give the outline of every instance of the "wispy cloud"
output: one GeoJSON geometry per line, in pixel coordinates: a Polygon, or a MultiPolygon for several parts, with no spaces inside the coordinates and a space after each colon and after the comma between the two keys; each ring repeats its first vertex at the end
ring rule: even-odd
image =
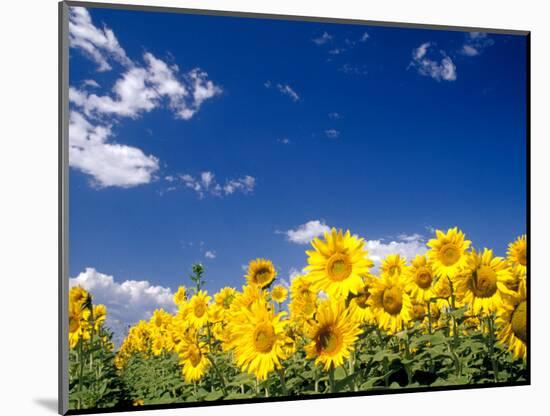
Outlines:
{"type": "Polygon", "coordinates": [[[290,85],[286,84],[279,84],[281,83],[277,84],[277,88],[283,95],[287,95],[292,101],[296,102],[300,100],[300,96],[298,94],[290,85]]]}
{"type": "Polygon", "coordinates": [[[330,119],[336,120],[341,119],[341,114],[337,112],[331,112],[327,114],[330,119]]]}
{"type": "Polygon", "coordinates": [[[170,66],[160,59],[156,58],[152,53],[147,52],[143,56],[145,65],[141,67],[136,66],[129,69],[115,82],[112,95],[105,95],[89,94],[72,86],[69,91],[69,98],[72,104],[81,108],[86,115],[111,115],[123,117],[138,118],[142,113],[150,111],[162,105],[164,99],[168,108],[179,118],[186,120],[191,119],[204,102],[221,93],[221,88],[208,79],[208,73],[196,68],[180,76],[178,67],[174,65],[170,66]]]}
{"type": "Polygon", "coordinates": [[[287,145],[292,143],[290,139],[286,137],[281,138],[277,139],[277,142],[284,145],[287,145]]]}
{"type": "Polygon", "coordinates": [[[370,37],[370,35],[366,32],[364,32],[361,37],[359,41],[362,42],[366,42],[370,37]]]}
{"type": "Polygon", "coordinates": [[[485,33],[481,32],[470,32],[465,35],[465,41],[460,52],[465,55],[471,57],[476,56],[480,54],[487,48],[494,44],[494,40],[485,33]]]}
{"type": "Polygon", "coordinates": [[[322,45],[329,43],[333,40],[333,36],[329,34],[329,33],[325,31],[321,35],[317,37],[312,39],[312,42],[319,46],[322,45]]]}
{"type": "Polygon", "coordinates": [[[347,63],[344,64],[338,68],[339,71],[350,75],[367,75],[368,73],[367,67],[364,65],[358,65],[347,63]]]}
{"type": "Polygon", "coordinates": [[[246,175],[240,178],[226,179],[223,185],[216,180],[214,173],[206,171],[201,173],[197,178],[189,174],[183,174],[178,176],[179,179],[184,186],[184,187],[195,191],[199,198],[203,198],[208,195],[220,197],[230,195],[239,192],[239,193],[248,194],[252,193],[256,184],[256,179],[250,175],[246,175]]]}
{"type": "Polygon", "coordinates": [[[313,239],[322,235],[326,232],[330,231],[330,227],[325,224],[324,221],[318,220],[311,220],[304,224],[300,225],[295,229],[291,229],[283,232],[279,231],[277,233],[285,235],[288,241],[297,244],[308,244],[313,239]]]}
{"type": "Polygon", "coordinates": [[[335,129],[329,129],[324,131],[327,138],[334,139],[336,139],[340,137],[340,131],[339,131],[335,129]]]}
{"type": "Polygon", "coordinates": [[[421,75],[430,77],[438,81],[454,81],[457,77],[456,67],[451,58],[443,51],[439,51],[440,60],[428,56],[429,52],[434,49],[434,44],[427,42],[422,44],[417,48],[412,51],[412,59],[408,67],[415,67],[420,75],[421,75]]]}
{"type": "Polygon", "coordinates": [[[207,250],[205,253],[205,258],[210,259],[215,259],[216,257],[216,252],[211,250],[207,250]]]}
{"type": "Polygon", "coordinates": [[[69,39],[70,47],[81,51],[98,65],[98,71],[106,71],[112,69],[111,65],[109,61],[114,60],[125,66],[131,66],[132,62],[127,56],[125,51],[120,45],[113,31],[109,28],[105,26],[101,29],[95,26],[88,11],[82,7],[69,7],[69,39]]]}

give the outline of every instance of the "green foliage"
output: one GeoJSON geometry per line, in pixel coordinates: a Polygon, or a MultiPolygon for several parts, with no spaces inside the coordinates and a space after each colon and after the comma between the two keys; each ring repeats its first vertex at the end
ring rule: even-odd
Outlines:
{"type": "Polygon", "coordinates": [[[118,377],[114,362],[115,355],[112,351],[112,346],[111,342],[112,334],[102,328],[98,334],[93,332],[89,340],[80,339],[75,349],[71,350],[69,354],[69,408],[74,409],[99,408],[107,408],[124,404],[126,400],[121,379],[118,377]]]}

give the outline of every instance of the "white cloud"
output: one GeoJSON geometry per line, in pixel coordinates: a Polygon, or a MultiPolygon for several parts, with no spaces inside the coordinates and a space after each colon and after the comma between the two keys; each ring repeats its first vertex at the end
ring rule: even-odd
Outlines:
{"type": "Polygon", "coordinates": [[[291,229],[283,232],[286,236],[288,241],[298,244],[306,244],[310,243],[313,239],[322,235],[326,232],[330,231],[330,227],[323,222],[319,220],[311,220],[306,223],[299,226],[295,229],[291,229]]]}
{"type": "Polygon", "coordinates": [[[231,194],[237,191],[247,194],[252,192],[255,186],[255,178],[251,176],[247,175],[243,177],[235,179],[228,180],[224,186],[223,189],[226,194],[231,194]]]}
{"type": "Polygon", "coordinates": [[[323,45],[332,41],[333,37],[329,33],[325,31],[323,34],[316,38],[312,39],[312,40],[317,46],[323,45]]]}
{"type": "Polygon", "coordinates": [[[205,257],[209,259],[215,259],[216,257],[216,252],[211,250],[207,250],[205,253],[205,257]]]}
{"type": "Polygon", "coordinates": [[[288,138],[286,137],[281,138],[277,139],[277,142],[282,144],[286,145],[291,143],[291,140],[288,138]]]}
{"type": "Polygon", "coordinates": [[[149,319],[155,309],[160,308],[170,311],[174,311],[173,294],[170,288],[152,285],[148,280],[126,280],[122,282],[115,281],[114,277],[100,272],[93,268],[89,267],[75,277],[69,279],[69,286],[81,286],[92,294],[94,304],[104,304],[107,308],[107,320],[106,325],[115,332],[116,341],[120,342],[126,331],[127,327],[143,319],[149,319]]]}
{"type": "Polygon", "coordinates": [[[443,51],[439,51],[442,58],[438,61],[428,57],[428,53],[433,44],[428,42],[422,44],[417,48],[412,51],[412,60],[409,66],[411,66],[417,69],[418,73],[424,76],[428,76],[438,81],[444,80],[447,81],[453,81],[457,79],[456,67],[451,58],[446,55],[443,51]]]}
{"type": "Polygon", "coordinates": [[[328,117],[331,119],[332,119],[336,120],[341,119],[341,115],[337,112],[330,112],[332,113],[328,113],[328,117]]]}
{"type": "Polygon", "coordinates": [[[287,84],[277,84],[277,89],[284,95],[286,95],[291,98],[292,101],[296,102],[300,100],[300,97],[294,89],[287,84]]]}
{"type": "Polygon", "coordinates": [[[208,79],[208,73],[196,68],[180,76],[179,69],[176,65],[170,66],[147,51],[143,56],[145,67],[136,66],[129,69],[115,82],[112,91],[113,95],[98,95],[94,93],[90,94],[84,91],[71,87],[69,97],[71,102],[82,109],[86,115],[111,115],[123,117],[138,118],[142,113],[150,111],[162,105],[164,98],[177,118],[188,120],[197,112],[205,101],[221,93],[222,89],[208,79]]]}
{"type": "Polygon", "coordinates": [[[83,81],[82,84],[87,87],[98,88],[100,88],[100,86],[95,80],[91,79],[87,79],[83,81]]]}
{"type": "Polygon", "coordinates": [[[370,35],[366,32],[364,32],[360,39],[360,42],[366,42],[370,37],[370,35]]]}
{"type": "Polygon", "coordinates": [[[150,182],[159,166],[158,159],[151,155],[146,155],[139,148],[113,143],[108,143],[112,135],[111,127],[107,125],[93,125],[81,114],[75,111],[71,111],[69,125],[69,165],[93,177],[93,184],[100,188],[104,187],[117,186],[127,188],[150,182]]]}
{"type": "Polygon", "coordinates": [[[117,39],[112,30],[105,26],[102,30],[93,24],[89,11],[82,7],[70,7],[69,12],[69,35],[70,47],[79,49],[83,52],[98,65],[98,71],[106,71],[112,69],[108,59],[113,59],[125,66],[131,66],[132,62],[127,56],[124,50],[119,44],[117,39]]]}
{"type": "Polygon", "coordinates": [[[353,65],[348,63],[344,63],[338,70],[346,74],[353,75],[366,75],[368,74],[368,70],[367,70],[365,65],[353,65]]]}
{"type": "Polygon", "coordinates": [[[493,45],[495,41],[485,33],[481,32],[470,32],[465,35],[466,37],[465,43],[464,43],[460,52],[465,55],[471,57],[476,56],[483,52],[483,50],[493,45]]]}
{"type": "Polygon", "coordinates": [[[201,173],[197,178],[189,174],[185,174],[179,175],[179,177],[185,187],[191,189],[197,193],[200,198],[204,198],[206,195],[221,196],[231,195],[236,192],[240,192],[246,194],[253,192],[255,185],[255,178],[249,175],[246,175],[240,178],[227,179],[223,185],[217,182],[213,173],[209,171],[206,171],[201,173]]]}
{"type": "Polygon", "coordinates": [[[423,237],[419,234],[407,235],[403,234],[397,237],[397,241],[391,241],[386,243],[382,240],[367,240],[365,246],[368,251],[369,258],[373,260],[375,264],[374,273],[378,270],[381,262],[388,254],[399,254],[410,260],[419,254],[424,254],[427,250],[423,237]]]}
{"type": "Polygon", "coordinates": [[[341,132],[335,129],[329,129],[324,131],[327,138],[334,139],[340,138],[339,137],[341,132]]]}

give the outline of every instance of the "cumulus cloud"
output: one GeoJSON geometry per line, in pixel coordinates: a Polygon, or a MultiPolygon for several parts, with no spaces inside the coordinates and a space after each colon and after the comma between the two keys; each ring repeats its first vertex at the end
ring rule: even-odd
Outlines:
{"type": "Polygon", "coordinates": [[[312,39],[312,42],[319,46],[323,45],[332,41],[333,40],[333,36],[329,34],[329,33],[325,31],[319,37],[312,39]]]}
{"type": "Polygon", "coordinates": [[[205,253],[205,257],[209,259],[215,259],[216,257],[216,252],[212,250],[207,250],[205,253]]]}
{"type": "Polygon", "coordinates": [[[340,137],[340,131],[339,131],[335,129],[329,129],[324,131],[327,138],[334,139],[336,139],[340,137]]]}
{"type": "Polygon", "coordinates": [[[189,174],[185,174],[179,175],[179,178],[185,187],[191,189],[196,192],[199,198],[203,198],[207,195],[211,195],[220,197],[230,195],[237,192],[248,194],[253,192],[256,183],[256,179],[250,175],[246,175],[240,178],[226,179],[223,185],[216,180],[213,172],[205,171],[196,177],[189,174]]]}
{"type": "Polygon", "coordinates": [[[430,53],[434,46],[431,42],[427,42],[422,44],[417,48],[412,51],[412,60],[408,67],[415,67],[419,74],[424,76],[428,76],[438,81],[454,81],[457,77],[456,67],[451,58],[446,55],[444,51],[439,51],[440,59],[434,58],[427,55],[434,55],[430,53]]]}
{"type": "Polygon", "coordinates": [[[472,57],[480,54],[487,48],[494,44],[494,40],[485,33],[481,32],[470,32],[465,35],[466,38],[461,50],[461,54],[472,57]]]}
{"type": "Polygon", "coordinates": [[[375,264],[374,273],[378,270],[381,262],[388,254],[399,254],[410,260],[419,254],[424,254],[427,250],[423,237],[419,234],[414,234],[412,235],[400,234],[395,241],[384,242],[383,240],[366,240],[365,248],[368,250],[369,256],[375,264]]]}
{"type": "Polygon", "coordinates": [[[322,235],[326,232],[330,231],[330,227],[323,222],[319,220],[311,220],[306,223],[299,226],[295,229],[291,229],[283,232],[282,233],[286,235],[287,240],[293,243],[300,244],[306,244],[310,243],[313,239],[322,235]]]}
{"type": "Polygon", "coordinates": [[[105,26],[102,29],[95,26],[87,9],[80,7],[69,7],[69,39],[70,47],[81,50],[87,56],[96,63],[98,67],[98,71],[106,71],[112,68],[109,62],[112,59],[126,66],[131,66],[132,62],[127,56],[124,50],[120,45],[116,37],[111,29],[105,26]]]}
{"type": "Polygon", "coordinates": [[[115,341],[120,342],[127,330],[128,326],[132,325],[142,319],[149,319],[156,308],[163,308],[169,311],[174,311],[175,307],[172,300],[173,293],[170,288],[152,285],[148,280],[126,280],[122,282],[117,282],[112,275],[102,273],[93,268],[89,267],[75,277],[69,279],[69,287],[80,285],[92,294],[94,304],[104,304],[107,308],[107,318],[106,325],[115,332],[115,341]]]}
{"type": "Polygon", "coordinates": [[[151,155],[147,155],[138,148],[109,142],[113,134],[109,125],[92,125],[82,114],[71,110],[69,124],[69,165],[91,176],[93,185],[100,188],[115,186],[126,188],[148,183],[152,180],[154,173],[158,170],[159,164],[158,159],[151,155]]]}
{"type": "Polygon", "coordinates": [[[196,68],[181,76],[177,65],[170,66],[162,60],[157,58],[151,53],[147,52],[143,56],[145,67],[135,66],[126,71],[115,83],[112,89],[112,94],[106,95],[89,94],[85,91],[71,87],[69,93],[69,99],[75,106],[80,107],[86,115],[111,115],[123,117],[138,118],[142,113],[151,111],[166,102],[177,118],[188,120],[193,117],[205,101],[221,93],[222,89],[208,79],[208,73],[196,68]]]}

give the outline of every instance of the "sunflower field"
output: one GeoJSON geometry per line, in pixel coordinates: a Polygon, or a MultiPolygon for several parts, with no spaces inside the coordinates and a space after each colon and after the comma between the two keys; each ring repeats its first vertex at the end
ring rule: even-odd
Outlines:
{"type": "Polygon", "coordinates": [[[204,268],[199,264],[194,265],[190,285],[180,287],[174,294],[174,311],[156,310],[149,321],[140,321],[129,329],[121,345],[116,349],[105,321],[108,312],[103,305],[93,305],[91,294],[80,287],[71,288],[69,303],[69,332],[70,408],[75,409],[120,407],[204,401],[242,399],[408,388],[525,382],[527,378],[527,241],[525,235],[510,243],[506,258],[495,256],[491,249],[476,250],[461,230],[453,228],[445,232],[437,230],[434,238],[428,241],[425,254],[417,256],[409,262],[399,254],[388,255],[381,263],[376,275],[363,239],[346,231],[333,229],[312,241],[303,275],[295,277],[288,288],[278,282],[276,268],[270,260],[260,258],[250,261],[242,289],[226,287],[211,295],[204,288],[204,268]]]}

